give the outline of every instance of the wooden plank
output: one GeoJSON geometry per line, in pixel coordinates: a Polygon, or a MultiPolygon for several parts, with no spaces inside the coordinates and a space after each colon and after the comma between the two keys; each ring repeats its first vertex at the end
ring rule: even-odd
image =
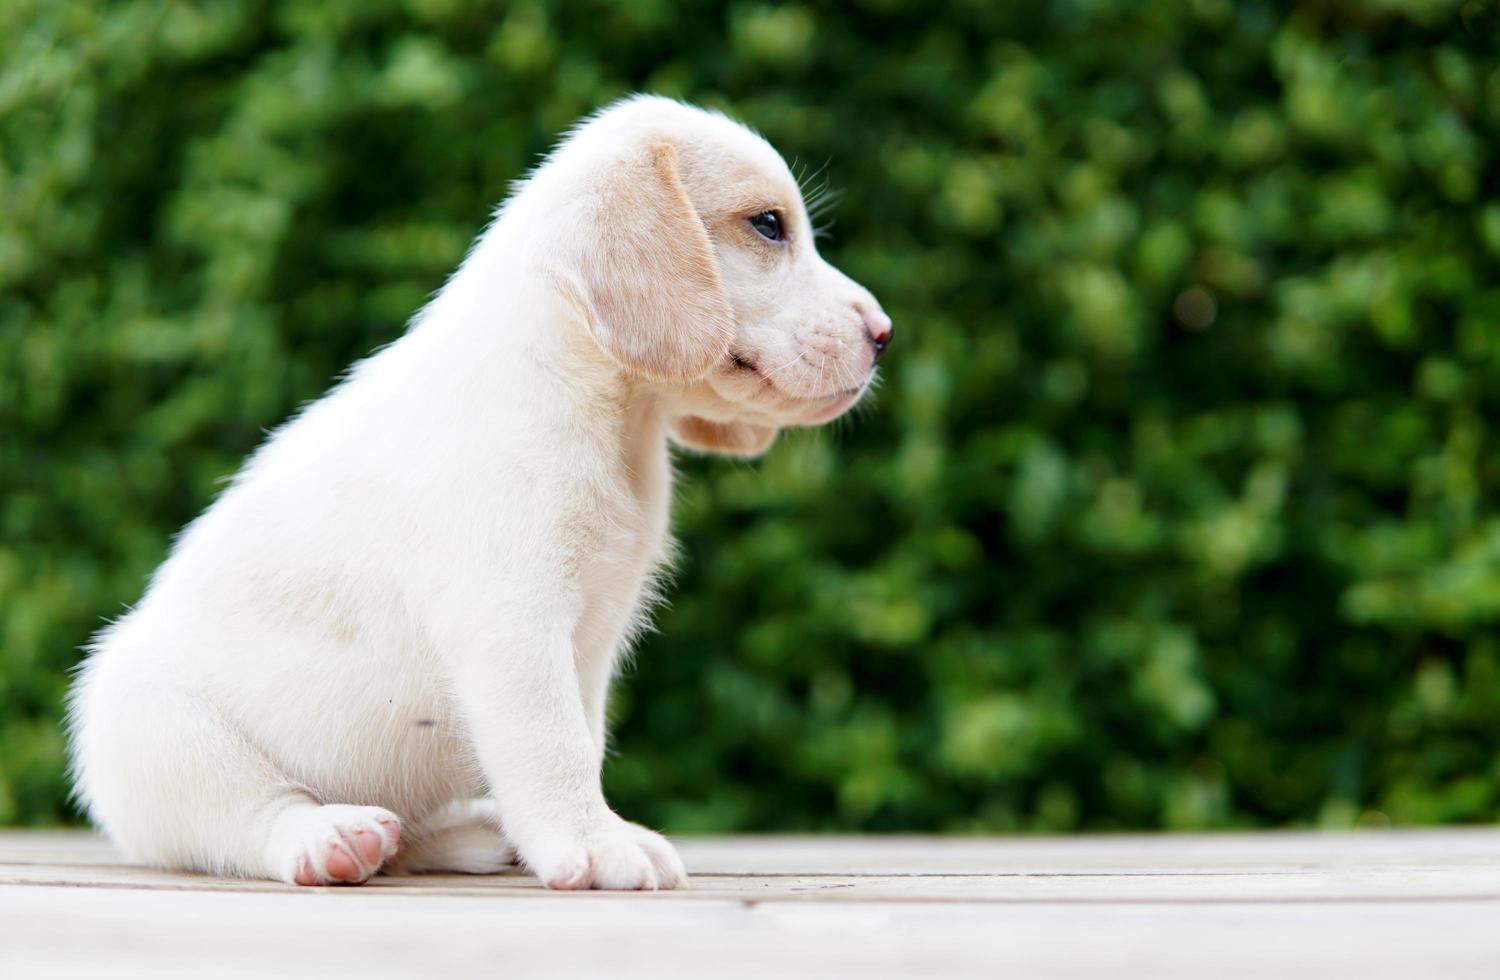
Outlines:
{"type": "MultiPolygon", "coordinates": [[[[1336,832],[1281,831],[1240,833],[1082,835],[1067,837],[772,836],[700,837],[677,839],[678,847],[695,872],[722,874],[943,874],[1028,872],[1150,872],[1233,868],[1430,867],[1500,866],[1500,828],[1468,827],[1431,830],[1336,832]]],[[[0,864],[33,863],[123,864],[107,841],[85,831],[0,831],[0,864]]]]}
{"type": "MultiPolygon", "coordinates": [[[[1392,868],[1377,870],[1180,871],[1161,873],[1026,873],[947,875],[718,875],[696,872],[687,888],[676,893],[644,896],[644,900],[816,901],[831,897],[844,901],[1035,903],[1393,901],[1475,901],[1500,903],[1500,872],[1489,869],[1392,868]]],[[[42,885],[143,890],[284,893],[300,890],[273,882],[211,878],[108,865],[63,866],[0,864],[0,886],[42,885]]],[[[495,876],[442,875],[376,878],[364,890],[393,898],[429,896],[470,897],[542,896],[543,891],[533,877],[517,873],[495,876]]]]}
{"type": "Polygon", "coordinates": [[[1500,972],[1500,831],[1468,830],[1412,833],[1223,835],[995,839],[843,838],[694,839],[681,844],[694,881],[688,891],[645,895],[547,893],[523,875],[381,878],[365,888],[309,889],[165,873],[123,865],[103,842],[78,834],[0,834],[0,976],[321,976],[346,972],[369,976],[643,976],[1076,977],[1494,977],[1500,972]]]}
{"type": "Polygon", "coordinates": [[[1492,904],[1253,906],[1031,906],[810,903],[666,902],[627,897],[474,900],[437,895],[395,904],[354,888],[326,894],[139,892],[124,901],[106,891],[0,887],[0,969],[9,977],[89,974],[96,976],[246,975],[485,976],[909,976],[1157,977],[1173,973],[1197,976],[1491,977],[1500,961],[1492,904]]]}

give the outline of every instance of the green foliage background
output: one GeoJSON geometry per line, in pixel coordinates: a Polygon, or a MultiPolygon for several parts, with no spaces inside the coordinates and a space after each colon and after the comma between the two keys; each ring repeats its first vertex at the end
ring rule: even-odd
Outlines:
{"type": "Polygon", "coordinates": [[[609,792],[625,814],[678,831],[810,828],[993,830],[1492,820],[1500,810],[1500,522],[1491,491],[1500,475],[1500,204],[1500,14],[1492,1],[1311,0],[1291,6],[1206,0],[808,4],[264,0],[80,3],[10,0],[0,15],[0,823],[75,819],[67,804],[58,708],[80,642],[137,595],[172,537],[271,427],[356,358],[391,338],[461,257],[491,207],[571,120],[633,89],[668,93],[729,110],[845,192],[825,254],[881,295],[899,328],[876,408],[840,431],[794,435],[758,464],[688,461],[678,514],[686,558],[673,599],[620,692],[609,792]]]}

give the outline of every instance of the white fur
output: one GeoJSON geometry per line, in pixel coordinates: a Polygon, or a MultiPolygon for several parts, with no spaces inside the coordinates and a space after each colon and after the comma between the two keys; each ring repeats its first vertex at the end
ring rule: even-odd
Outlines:
{"type": "Polygon", "coordinates": [[[457,272],[401,339],[354,367],[347,379],[273,434],[212,506],[182,533],[139,604],[96,638],[73,691],[70,720],[76,786],[93,817],[131,859],[161,866],[308,883],[363,880],[382,867],[494,871],[512,852],[552,887],[656,888],[681,883],[683,867],[664,838],[616,817],[600,792],[607,684],[653,597],[653,573],[669,556],[669,434],[704,448],[755,454],[781,426],[819,423],[849,407],[874,373],[869,323],[888,323],[870,295],[818,258],[794,179],[768,143],[724,117],[663,99],[635,98],[611,107],[577,129],[500,210],[457,272]],[[662,288],[670,299],[692,282],[707,311],[727,300],[723,337],[691,318],[686,328],[714,362],[685,379],[636,368],[631,344],[601,312],[604,290],[662,288]],[[651,175],[647,151],[662,174],[675,167],[690,214],[709,233],[711,268],[662,277],[629,257],[666,261],[673,242],[652,242],[660,215],[639,212],[633,190],[651,175]],[[736,209],[768,196],[792,232],[780,246],[757,239],[736,209]]]}

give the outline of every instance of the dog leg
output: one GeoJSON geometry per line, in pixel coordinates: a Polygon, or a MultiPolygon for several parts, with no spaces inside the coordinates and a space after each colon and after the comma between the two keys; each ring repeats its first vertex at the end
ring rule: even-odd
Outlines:
{"type": "Polygon", "coordinates": [[[450,650],[455,692],[505,828],[523,863],[552,889],[651,889],[676,887],[686,878],[682,864],[671,845],[658,834],[624,821],[608,808],[601,789],[599,747],[586,717],[572,640],[572,623],[561,616],[542,617],[534,631],[517,630],[515,620],[453,633],[450,650]],[[474,644],[474,636],[488,637],[485,644],[474,644]]]}
{"type": "Polygon", "coordinates": [[[105,654],[88,662],[71,710],[78,788],[96,821],[130,860],[163,867],[235,876],[268,878],[301,884],[362,883],[391,859],[399,846],[400,820],[394,813],[376,806],[321,805],[307,788],[285,774],[222,713],[201,695],[180,687],[170,675],[105,654]]]}

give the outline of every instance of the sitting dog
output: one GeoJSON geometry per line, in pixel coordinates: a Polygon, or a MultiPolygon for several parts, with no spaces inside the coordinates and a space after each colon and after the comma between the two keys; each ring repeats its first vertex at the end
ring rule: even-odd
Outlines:
{"type": "Polygon", "coordinates": [[[605,802],[600,781],[609,679],[655,598],[654,574],[669,558],[670,440],[700,452],[759,455],[783,427],[821,425],[849,409],[868,387],[893,327],[871,294],[820,259],[796,180],[769,143],[725,117],[665,99],[639,96],[614,105],[576,128],[502,207],[455,274],[398,341],[355,366],[341,383],[271,435],[212,506],[184,530],[138,605],[96,637],[70,698],[70,733],[76,787],[92,816],[130,859],[152,865],[313,885],[363,882],[378,870],[492,872],[517,859],[551,888],[670,889],[686,880],[681,860],[663,836],[619,818],[605,802]]]}

